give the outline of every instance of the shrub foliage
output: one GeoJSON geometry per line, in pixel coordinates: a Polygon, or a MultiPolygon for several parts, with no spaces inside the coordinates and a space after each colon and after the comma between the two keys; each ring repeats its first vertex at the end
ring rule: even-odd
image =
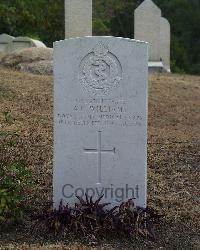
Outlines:
{"type": "Polygon", "coordinates": [[[132,198],[126,202],[120,203],[122,204],[111,209],[105,209],[110,203],[101,203],[102,195],[98,200],[94,201],[91,196],[90,198],[86,195],[85,201],[83,198],[77,196],[79,203],[76,203],[74,207],[70,207],[69,205],[65,205],[61,202],[58,210],[49,209],[44,211],[43,213],[36,217],[38,222],[35,225],[34,230],[37,228],[43,228],[44,225],[48,232],[53,234],[57,236],[60,235],[64,235],[67,233],[72,232],[76,235],[82,236],[86,239],[90,239],[97,240],[109,234],[120,234],[131,237],[138,235],[148,236],[152,239],[156,239],[151,226],[152,223],[160,217],[157,213],[150,209],[143,209],[135,206],[132,198]]]}
{"type": "Polygon", "coordinates": [[[24,203],[29,195],[24,195],[25,191],[31,187],[32,183],[31,176],[30,172],[26,169],[26,164],[22,161],[19,162],[15,162],[11,163],[0,162],[0,224],[6,222],[7,220],[14,219],[18,219],[21,217],[24,207],[24,203]]]}

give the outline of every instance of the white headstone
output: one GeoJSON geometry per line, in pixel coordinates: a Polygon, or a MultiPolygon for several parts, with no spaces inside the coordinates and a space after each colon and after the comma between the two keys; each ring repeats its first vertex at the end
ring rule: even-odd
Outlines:
{"type": "Polygon", "coordinates": [[[92,36],[92,0],[65,0],[65,38],[81,37],[86,36],[92,36]]]}
{"type": "Polygon", "coordinates": [[[18,37],[14,39],[8,44],[8,51],[11,52],[20,50],[25,48],[34,47],[46,47],[45,44],[40,41],[36,40],[26,37],[18,37]]]}
{"type": "Polygon", "coordinates": [[[149,43],[149,65],[150,71],[163,71],[163,69],[170,72],[170,25],[167,19],[161,17],[161,11],[158,7],[152,0],[145,0],[138,7],[135,11],[135,39],[146,41],[149,43]]]}
{"type": "Polygon", "coordinates": [[[54,43],[54,150],[54,168],[53,179],[54,207],[58,208],[60,201],[73,203],[77,200],[76,195],[82,196],[86,193],[96,199],[104,193],[103,201],[110,202],[113,206],[134,197],[136,205],[146,208],[147,170],[147,89],[148,67],[147,44],[143,42],[123,38],[105,37],[86,37],[66,40],[54,43]]]}
{"type": "Polygon", "coordinates": [[[134,24],[135,34],[134,38],[138,40],[146,41],[148,42],[150,47],[149,50],[149,60],[152,61],[160,61],[160,50],[159,52],[160,44],[160,28],[161,10],[150,0],[145,0],[135,11],[135,19],[134,24]]]}
{"type": "Polygon", "coordinates": [[[5,34],[1,34],[0,37],[0,51],[3,52],[7,52],[8,48],[8,44],[15,39],[15,38],[9,35],[5,34]]]}
{"type": "Polygon", "coordinates": [[[171,40],[170,35],[170,25],[167,19],[161,17],[161,21],[160,38],[160,52],[161,58],[163,62],[164,67],[166,71],[170,72],[170,44],[171,40]]]}

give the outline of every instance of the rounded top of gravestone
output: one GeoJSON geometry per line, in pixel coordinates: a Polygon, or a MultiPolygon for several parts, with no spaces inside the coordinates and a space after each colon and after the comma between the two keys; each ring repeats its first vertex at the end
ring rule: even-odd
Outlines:
{"type": "Polygon", "coordinates": [[[148,44],[148,42],[135,39],[121,37],[105,36],[86,36],[84,37],[79,37],[71,38],[63,40],[57,41],[54,42],[54,46],[56,46],[62,44],[67,44],[65,43],[69,44],[70,42],[74,43],[72,42],[80,42],[89,40],[88,41],[88,42],[94,40],[98,40],[98,39],[110,41],[114,40],[117,41],[118,39],[118,41],[122,40],[120,41],[125,41],[135,43],[139,43],[148,44]]]}
{"type": "Polygon", "coordinates": [[[18,37],[14,39],[13,42],[30,42],[32,47],[46,47],[46,45],[42,42],[38,40],[33,39],[28,37],[18,37]]]}
{"type": "Polygon", "coordinates": [[[150,10],[158,12],[161,14],[161,9],[151,0],[146,0],[142,2],[135,10],[135,12],[141,11],[143,10],[150,11],[150,10]]]}
{"type": "Polygon", "coordinates": [[[0,34],[0,41],[2,42],[6,42],[6,43],[11,41],[15,39],[16,38],[7,34],[3,33],[4,34],[0,34]]]}
{"type": "Polygon", "coordinates": [[[163,17],[161,17],[161,22],[165,24],[167,27],[168,25],[170,30],[170,24],[168,20],[169,19],[167,19],[163,17]]]}

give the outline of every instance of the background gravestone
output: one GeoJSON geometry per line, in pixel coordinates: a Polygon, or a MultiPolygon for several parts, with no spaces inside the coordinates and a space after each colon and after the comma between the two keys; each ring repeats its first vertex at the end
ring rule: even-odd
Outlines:
{"type": "Polygon", "coordinates": [[[18,37],[14,39],[8,44],[8,51],[11,52],[20,50],[25,48],[36,47],[46,47],[45,44],[40,41],[36,40],[26,37],[18,37]]]}
{"type": "Polygon", "coordinates": [[[163,69],[170,73],[170,25],[166,18],[161,17],[161,10],[154,4],[152,0],[145,0],[135,11],[135,39],[140,40],[147,41],[149,44],[149,71],[162,71],[163,69]]]}
{"type": "Polygon", "coordinates": [[[134,38],[138,40],[146,41],[148,42],[150,47],[149,50],[149,60],[152,61],[160,61],[160,50],[159,52],[160,44],[160,26],[161,10],[150,0],[145,0],[135,11],[135,27],[134,25],[135,32],[135,36],[134,38]]]}
{"type": "Polygon", "coordinates": [[[15,39],[15,38],[9,35],[5,34],[1,34],[0,37],[0,52],[7,52],[8,48],[8,44],[15,39]]]}
{"type": "Polygon", "coordinates": [[[170,72],[170,25],[167,19],[161,17],[161,21],[160,38],[160,53],[164,66],[165,69],[169,72],[170,72]]]}
{"type": "Polygon", "coordinates": [[[87,37],[62,41],[54,43],[54,168],[53,179],[54,207],[58,208],[61,198],[65,202],[74,203],[77,195],[82,196],[86,193],[97,198],[104,193],[104,201],[111,202],[113,206],[134,197],[136,205],[146,208],[147,162],[147,89],[148,67],[147,43],[124,38],[102,37],[87,37]]]}
{"type": "Polygon", "coordinates": [[[92,0],[65,0],[65,38],[78,37],[88,36],[92,36],[92,0]]]}

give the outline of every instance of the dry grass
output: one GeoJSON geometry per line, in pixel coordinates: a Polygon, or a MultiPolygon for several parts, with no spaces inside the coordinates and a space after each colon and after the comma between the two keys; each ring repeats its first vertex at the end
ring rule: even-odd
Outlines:
{"type": "MultiPolygon", "coordinates": [[[[199,171],[200,153],[200,77],[181,75],[150,75],[149,92],[149,115],[148,182],[148,189],[149,205],[157,209],[165,215],[155,230],[158,240],[154,242],[139,239],[133,242],[123,239],[106,240],[94,249],[199,249],[199,218],[200,214],[198,201],[200,177],[199,171]]],[[[37,209],[51,201],[52,193],[52,123],[53,119],[52,115],[53,99],[52,94],[53,90],[52,77],[46,76],[38,76],[0,68],[0,132],[16,132],[20,135],[16,137],[17,144],[12,147],[6,147],[2,135],[0,158],[7,160],[25,159],[33,173],[33,177],[36,182],[35,195],[32,203],[37,209]],[[4,112],[10,112],[11,116],[7,121],[4,112]]],[[[5,249],[91,249],[84,244],[69,238],[64,242],[58,242],[46,240],[38,235],[30,235],[28,218],[23,227],[14,229],[10,231],[0,232],[0,245],[5,249]]]]}

